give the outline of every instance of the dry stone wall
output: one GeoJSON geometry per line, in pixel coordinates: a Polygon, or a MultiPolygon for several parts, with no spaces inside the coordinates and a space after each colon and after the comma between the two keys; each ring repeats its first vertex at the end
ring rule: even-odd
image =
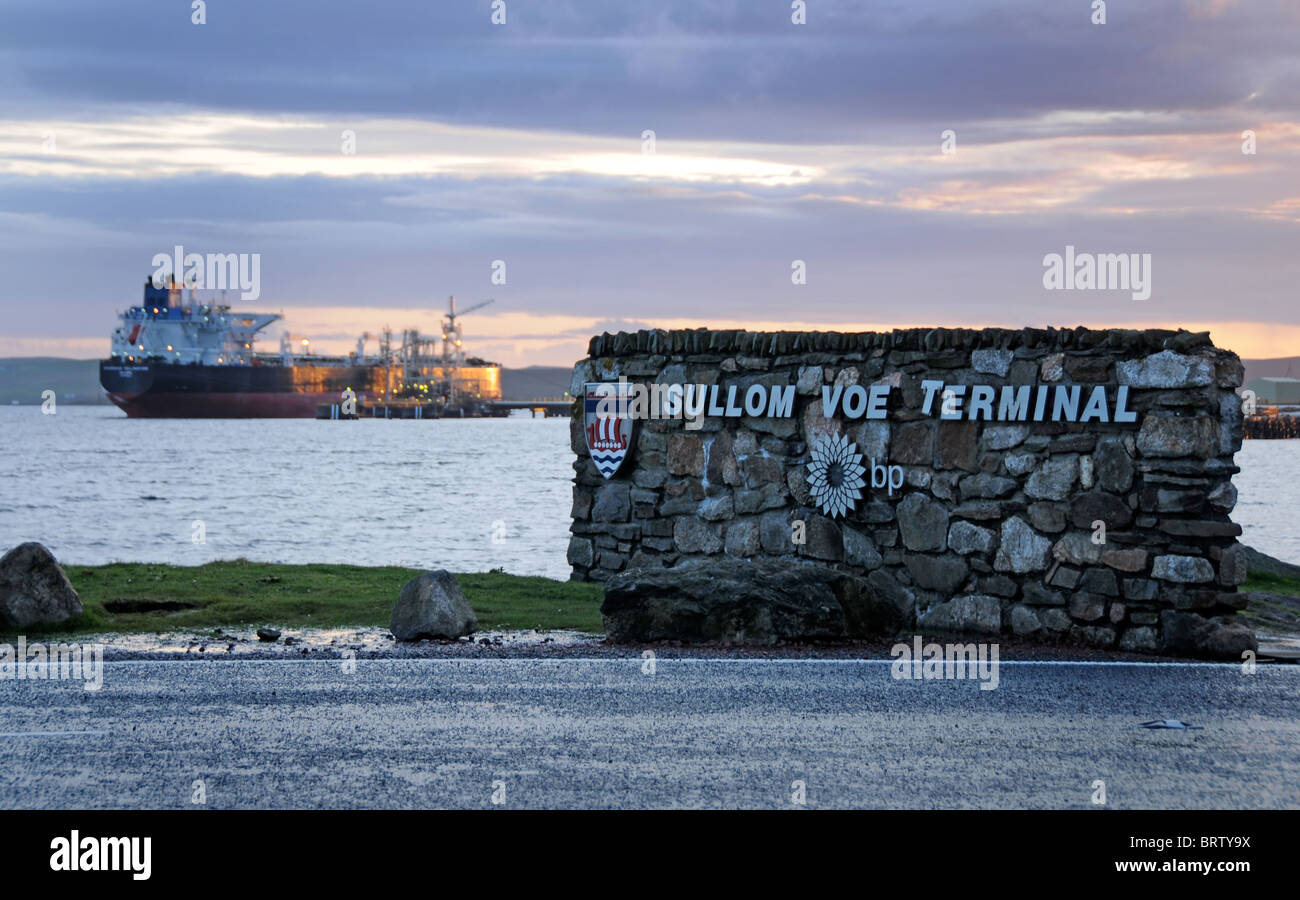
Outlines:
{"type": "Polygon", "coordinates": [[[1244,554],[1230,513],[1236,501],[1234,456],[1242,440],[1241,360],[1200,334],[1178,331],[936,328],[862,334],[712,331],[644,331],[595,336],[573,375],[572,447],[576,455],[569,559],[575,580],[634,582],[638,574],[713,560],[734,576],[736,561],[814,564],[855,576],[873,597],[902,612],[899,630],[992,635],[1007,633],[1128,650],[1234,658],[1255,642],[1233,616],[1243,606],[1244,554]],[[598,472],[589,448],[600,430],[583,399],[585,385],[623,380],[634,386],[702,385],[708,403],[693,423],[680,417],[648,419],[636,408],[627,455],[609,478],[598,472]],[[827,481],[846,482],[847,505],[827,504],[827,481]],[[745,415],[746,397],[766,413],[776,404],[778,415],[745,415]],[[863,486],[853,487],[855,456],[861,456],[863,486]]]}

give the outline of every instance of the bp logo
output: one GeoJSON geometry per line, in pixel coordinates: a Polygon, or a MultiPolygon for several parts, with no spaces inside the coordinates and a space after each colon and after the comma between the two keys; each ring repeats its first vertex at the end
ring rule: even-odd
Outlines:
{"type": "Polygon", "coordinates": [[[584,430],[587,446],[594,464],[604,478],[610,479],[621,465],[630,449],[634,422],[629,413],[629,404],[631,397],[631,385],[626,382],[618,383],[586,383],[584,390],[584,430]]]}
{"type": "Polygon", "coordinates": [[[865,487],[863,457],[857,450],[856,444],[843,435],[835,435],[818,439],[812,447],[808,464],[808,484],[815,503],[830,517],[844,516],[861,497],[861,489],[865,487]]]}

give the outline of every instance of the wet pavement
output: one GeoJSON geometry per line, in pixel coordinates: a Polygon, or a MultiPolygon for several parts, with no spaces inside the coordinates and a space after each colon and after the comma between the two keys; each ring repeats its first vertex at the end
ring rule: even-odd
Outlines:
{"type": "Polygon", "coordinates": [[[105,663],[99,692],[68,681],[0,681],[0,807],[316,808],[435,807],[792,807],[801,792],[808,807],[1093,807],[1099,781],[1104,781],[1107,807],[1300,808],[1300,667],[1153,662],[1001,662],[997,690],[983,690],[972,680],[896,680],[887,661],[852,659],[643,659],[637,650],[611,650],[602,658],[467,658],[353,659],[322,655],[275,659],[197,657],[105,663]],[[1141,723],[1176,718],[1198,728],[1149,731],[1141,723]]]}

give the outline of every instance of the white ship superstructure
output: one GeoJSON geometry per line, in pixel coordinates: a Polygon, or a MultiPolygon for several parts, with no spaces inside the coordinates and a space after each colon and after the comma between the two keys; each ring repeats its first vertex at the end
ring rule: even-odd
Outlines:
{"type": "Polygon", "coordinates": [[[175,283],[168,288],[156,288],[147,282],[144,302],[120,314],[120,324],[112,334],[111,358],[124,362],[149,361],[188,365],[249,365],[252,361],[257,333],[281,317],[277,314],[234,312],[226,305],[199,303],[192,290],[187,291],[175,283]]]}

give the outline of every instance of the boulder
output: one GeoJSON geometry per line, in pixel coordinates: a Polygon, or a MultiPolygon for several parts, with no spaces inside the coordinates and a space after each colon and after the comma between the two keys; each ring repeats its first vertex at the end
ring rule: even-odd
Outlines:
{"type": "Polygon", "coordinates": [[[1208,619],[1194,613],[1170,610],[1160,613],[1161,629],[1161,651],[1166,653],[1226,660],[1241,661],[1244,651],[1258,651],[1258,643],[1251,629],[1229,617],[1208,619]]]}
{"type": "Polygon", "coordinates": [[[391,615],[390,630],[398,641],[412,641],[429,638],[455,639],[476,631],[477,621],[474,613],[452,574],[444,570],[436,570],[422,573],[404,585],[391,615]]]}
{"type": "Polygon", "coordinates": [[[904,590],[884,591],[858,575],[803,561],[752,561],[726,558],[718,560],[691,560],[666,569],[629,569],[608,580],[601,610],[608,639],[615,643],[672,640],[688,642],[724,641],[770,645],[783,640],[807,641],[894,634],[910,621],[910,594],[904,590]]]}
{"type": "Polygon", "coordinates": [[[919,630],[959,635],[968,634],[998,634],[1001,629],[1001,603],[998,598],[985,595],[964,595],[931,607],[918,618],[917,626],[919,630]]]}
{"type": "Polygon", "coordinates": [[[78,596],[51,552],[40,543],[30,542],[18,545],[0,558],[0,624],[7,629],[23,630],[35,626],[55,625],[82,615],[83,608],[78,596]]]}
{"type": "Polygon", "coordinates": [[[896,578],[884,569],[876,569],[867,576],[867,581],[872,593],[872,597],[885,608],[897,614],[900,620],[900,627],[910,627],[915,620],[916,597],[913,591],[899,582],[896,578]]]}

